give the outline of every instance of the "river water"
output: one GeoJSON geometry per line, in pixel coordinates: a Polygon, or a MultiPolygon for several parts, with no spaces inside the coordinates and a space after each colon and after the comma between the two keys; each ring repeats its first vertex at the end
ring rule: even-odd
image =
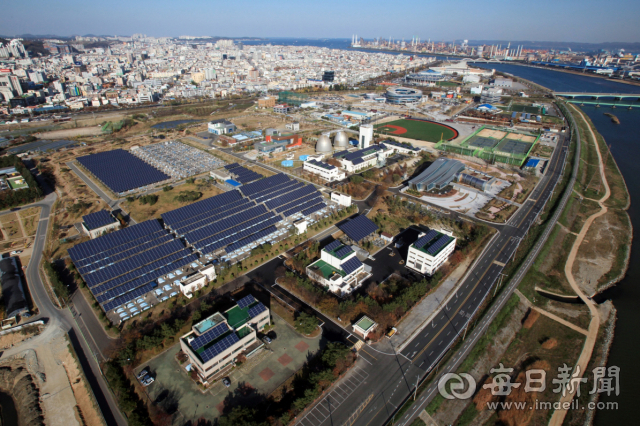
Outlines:
{"type": "MultiPolygon", "coordinates": [[[[611,299],[618,311],[618,320],[607,366],[618,366],[620,370],[620,391],[618,396],[612,395],[601,398],[602,402],[613,401],[618,403],[618,410],[598,410],[595,420],[596,426],[625,425],[638,424],[636,409],[637,399],[636,383],[640,383],[640,367],[638,363],[640,350],[640,340],[637,333],[640,326],[640,247],[637,242],[640,230],[640,211],[636,202],[640,197],[640,174],[637,169],[640,155],[640,109],[629,110],[621,108],[613,109],[605,107],[583,106],[582,109],[590,118],[607,143],[611,145],[611,151],[625,179],[631,199],[631,204],[628,212],[634,228],[633,235],[636,244],[632,245],[629,268],[624,279],[614,287],[603,293],[603,299],[611,299]],[[615,125],[603,112],[613,112],[620,120],[621,124],[615,125]]],[[[640,86],[634,86],[610,80],[572,74],[545,69],[503,64],[482,65],[529,80],[555,91],[615,93],[640,93],[640,86]]],[[[589,376],[589,381],[582,391],[590,390],[594,379],[589,376]]]]}

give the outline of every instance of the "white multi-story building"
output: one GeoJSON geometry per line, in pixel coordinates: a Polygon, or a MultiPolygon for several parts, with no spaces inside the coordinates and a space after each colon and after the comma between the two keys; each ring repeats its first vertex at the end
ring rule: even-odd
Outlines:
{"type": "Polygon", "coordinates": [[[121,225],[119,221],[111,215],[113,214],[106,210],[102,210],[97,212],[86,215],[82,217],[82,226],[85,232],[89,235],[91,239],[94,239],[112,231],[120,229],[121,225]]]}
{"type": "Polygon", "coordinates": [[[365,280],[371,276],[369,268],[358,259],[354,250],[340,241],[337,240],[324,247],[321,251],[321,258],[307,267],[306,270],[308,276],[332,292],[340,296],[348,295],[360,286],[365,280]]]}
{"type": "Polygon", "coordinates": [[[337,167],[326,163],[313,160],[308,160],[303,163],[303,170],[320,176],[322,178],[330,182],[344,179],[346,176],[345,172],[341,170],[337,167]]]}
{"type": "Polygon", "coordinates": [[[431,230],[429,232],[420,234],[418,240],[412,244],[409,248],[407,257],[406,266],[423,274],[432,276],[437,270],[449,257],[454,252],[456,239],[450,232],[431,230]]]}
{"type": "Polygon", "coordinates": [[[210,265],[209,266],[198,271],[191,275],[185,277],[177,282],[176,284],[180,290],[187,298],[191,298],[194,292],[199,290],[204,287],[210,282],[216,278],[215,266],[210,265]]]}
{"type": "Polygon", "coordinates": [[[393,150],[388,149],[384,144],[378,144],[352,152],[346,151],[341,151],[334,154],[333,157],[340,161],[343,168],[349,172],[353,173],[376,165],[381,165],[385,163],[386,158],[392,154],[393,150]]]}
{"type": "Polygon", "coordinates": [[[206,384],[211,380],[222,376],[235,365],[237,358],[241,354],[248,358],[257,352],[264,344],[257,337],[257,332],[263,329],[270,321],[270,310],[250,295],[238,301],[237,305],[222,313],[216,313],[194,325],[191,331],[180,338],[181,349],[188,356],[194,370],[198,375],[201,381],[206,384]]]}

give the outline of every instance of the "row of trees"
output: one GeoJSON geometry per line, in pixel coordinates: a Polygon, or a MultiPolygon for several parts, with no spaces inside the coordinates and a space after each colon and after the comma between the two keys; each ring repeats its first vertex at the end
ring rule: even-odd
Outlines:
{"type": "Polygon", "coordinates": [[[43,194],[41,189],[33,176],[27,168],[22,162],[21,159],[13,155],[7,155],[9,156],[0,157],[0,168],[15,167],[16,169],[22,176],[29,187],[15,191],[10,189],[2,191],[0,191],[0,210],[2,210],[20,205],[27,204],[34,202],[41,198],[43,194]]]}

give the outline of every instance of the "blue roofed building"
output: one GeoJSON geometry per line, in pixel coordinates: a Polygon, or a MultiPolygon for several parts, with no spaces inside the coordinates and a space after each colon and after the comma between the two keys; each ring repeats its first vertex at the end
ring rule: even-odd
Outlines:
{"type": "Polygon", "coordinates": [[[346,150],[335,153],[333,157],[340,161],[342,167],[349,172],[353,173],[376,165],[381,166],[385,163],[387,157],[391,155],[395,151],[388,149],[386,145],[381,143],[381,144],[374,145],[352,152],[346,150]]]}
{"type": "Polygon", "coordinates": [[[335,240],[323,248],[320,253],[320,259],[306,267],[306,272],[309,277],[321,285],[329,291],[341,297],[349,294],[361,286],[363,282],[371,276],[369,266],[364,264],[357,258],[356,253],[350,246],[346,245],[339,240],[335,240]]]}
{"type": "Polygon", "coordinates": [[[82,229],[93,239],[105,234],[110,231],[120,229],[120,223],[108,210],[103,210],[86,215],[82,217],[82,229]]]}
{"type": "Polygon", "coordinates": [[[263,303],[255,299],[251,294],[237,301],[236,305],[222,313],[218,312],[192,326],[192,330],[181,337],[180,342],[181,349],[188,356],[194,370],[198,374],[200,381],[206,384],[223,376],[235,366],[238,358],[241,354],[249,358],[265,345],[257,337],[257,332],[262,330],[270,321],[270,311],[263,303]]]}

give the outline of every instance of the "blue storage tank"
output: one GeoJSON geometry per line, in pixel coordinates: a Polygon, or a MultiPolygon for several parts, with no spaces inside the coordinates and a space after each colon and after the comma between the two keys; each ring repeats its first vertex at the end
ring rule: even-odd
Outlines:
{"type": "Polygon", "coordinates": [[[293,167],[293,160],[283,160],[281,163],[282,166],[285,167],[293,167]]]}
{"type": "Polygon", "coordinates": [[[302,161],[307,161],[309,156],[307,155],[302,155],[298,158],[302,161]]]}
{"type": "Polygon", "coordinates": [[[358,146],[358,140],[352,139],[349,142],[350,144],[354,146],[358,146]]]}

